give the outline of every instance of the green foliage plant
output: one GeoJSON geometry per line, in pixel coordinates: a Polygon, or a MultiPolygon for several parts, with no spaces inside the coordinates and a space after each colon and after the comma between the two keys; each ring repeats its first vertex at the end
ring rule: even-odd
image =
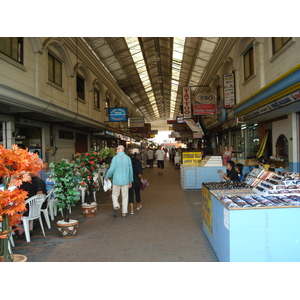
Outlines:
{"type": "Polygon", "coordinates": [[[100,156],[103,160],[108,166],[108,168],[110,164],[113,157],[117,154],[115,150],[110,148],[108,149],[101,149],[99,153],[100,156]]]}
{"type": "Polygon", "coordinates": [[[63,217],[64,222],[70,222],[69,208],[76,205],[79,199],[78,180],[76,176],[77,166],[75,163],[70,163],[67,159],[63,159],[58,163],[51,163],[50,166],[53,172],[54,185],[54,189],[55,197],[58,201],[57,206],[58,204],[59,211],[62,211],[63,217]]]}

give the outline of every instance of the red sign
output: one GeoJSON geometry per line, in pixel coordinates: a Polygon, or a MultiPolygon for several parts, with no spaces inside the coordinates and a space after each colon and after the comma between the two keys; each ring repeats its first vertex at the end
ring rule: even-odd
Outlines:
{"type": "Polygon", "coordinates": [[[214,104],[194,104],[194,115],[201,115],[216,114],[216,105],[214,104]]]}
{"type": "Polygon", "coordinates": [[[191,118],[191,96],[190,87],[183,87],[183,117],[186,118],[191,118]]]}

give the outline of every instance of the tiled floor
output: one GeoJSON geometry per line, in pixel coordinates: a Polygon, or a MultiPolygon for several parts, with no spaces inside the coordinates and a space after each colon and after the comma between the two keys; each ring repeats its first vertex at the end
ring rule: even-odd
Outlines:
{"type": "Polygon", "coordinates": [[[142,209],[123,219],[120,214],[116,219],[112,214],[112,207],[110,194],[102,190],[97,194],[98,212],[94,218],[84,218],[81,211],[80,202],[72,211],[71,218],[79,221],[78,235],[71,239],[60,238],[55,223],[61,219],[59,214],[51,224],[53,229],[49,230],[45,225],[46,237],[43,237],[39,227],[35,228],[30,244],[23,240],[15,240],[16,245],[13,249],[14,253],[27,255],[29,262],[217,262],[218,260],[215,254],[202,230],[201,211],[201,191],[183,191],[180,185],[180,170],[170,162],[165,162],[164,175],[158,175],[157,168],[147,168],[143,170],[143,176],[151,183],[142,194],[142,209]]]}

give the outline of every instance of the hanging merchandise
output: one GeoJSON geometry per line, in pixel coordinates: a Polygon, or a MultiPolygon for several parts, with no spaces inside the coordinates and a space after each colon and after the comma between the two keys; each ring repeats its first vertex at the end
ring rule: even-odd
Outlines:
{"type": "Polygon", "coordinates": [[[258,157],[259,157],[263,156],[265,149],[267,141],[268,135],[268,133],[266,133],[263,139],[259,149],[256,155],[258,157]]]}

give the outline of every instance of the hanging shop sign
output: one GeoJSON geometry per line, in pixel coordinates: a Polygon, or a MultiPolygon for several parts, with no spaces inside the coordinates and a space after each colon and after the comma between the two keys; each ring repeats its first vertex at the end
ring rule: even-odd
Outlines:
{"type": "Polygon", "coordinates": [[[195,98],[197,102],[205,104],[209,103],[213,103],[215,102],[217,98],[216,95],[215,95],[211,93],[200,93],[202,94],[198,94],[195,98]]]}
{"type": "Polygon", "coordinates": [[[191,92],[190,87],[183,87],[183,117],[186,118],[191,118],[192,113],[191,108],[191,92]]]}
{"type": "Polygon", "coordinates": [[[130,128],[130,133],[142,133],[149,134],[151,131],[151,123],[144,123],[146,124],[142,127],[134,127],[130,128]]]}
{"type": "Polygon", "coordinates": [[[223,76],[224,102],[224,108],[228,109],[229,108],[233,107],[235,104],[235,82],[234,73],[229,73],[231,74],[226,74],[223,76]]]}
{"type": "Polygon", "coordinates": [[[193,139],[196,139],[204,137],[202,136],[204,135],[200,132],[196,132],[198,133],[193,133],[193,139]]]}
{"type": "Polygon", "coordinates": [[[177,116],[176,119],[176,123],[180,124],[184,124],[185,122],[184,117],[182,116],[177,116]]]}
{"type": "Polygon", "coordinates": [[[245,115],[238,118],[238,121],[241,122],[255,117],[272,111],[280,108],[287,105],[292,104],[298,101],[300,101],[300,90],[297,91],[287,96],[281,98],[273,102],[263,106],[246,114],[245,115]]]}
{"type": "Polygon", "coordinates": [[[144,127],[144,117],[131,117],[129,118],[128,119],[128,126],[129,128],[138,127],[144,127]]]}
{"type": "Polygon", "coordinates": [[[181,132],[189,130],[189,126],[185,123],[183,124],[179,124],[175,123],[177,124],[173,124],[172,130],[177,132],[181,132]]]}
{"type": "Polygon", "coordinates": [[[158,130],[151,130],[150,133],[150,135],[153,135],[158,134],[158,130]]]}
{"type": "Polygon", "coordinates": [[[177,120],[167,120],[167,124],[173,124],[177,123],[177,120]]]}
{"type": "Polygon", "coordinates": [[[207,115],[216,114],[216,105],[214,104],[194,104],[194,115],[207,115]]]}
{"type": "Polygon", "coordinates": [[[109,121],[112,122],[127,121],[127,108],[125,107],[121,107],[123,108],[109,108],[109,121]]]}

